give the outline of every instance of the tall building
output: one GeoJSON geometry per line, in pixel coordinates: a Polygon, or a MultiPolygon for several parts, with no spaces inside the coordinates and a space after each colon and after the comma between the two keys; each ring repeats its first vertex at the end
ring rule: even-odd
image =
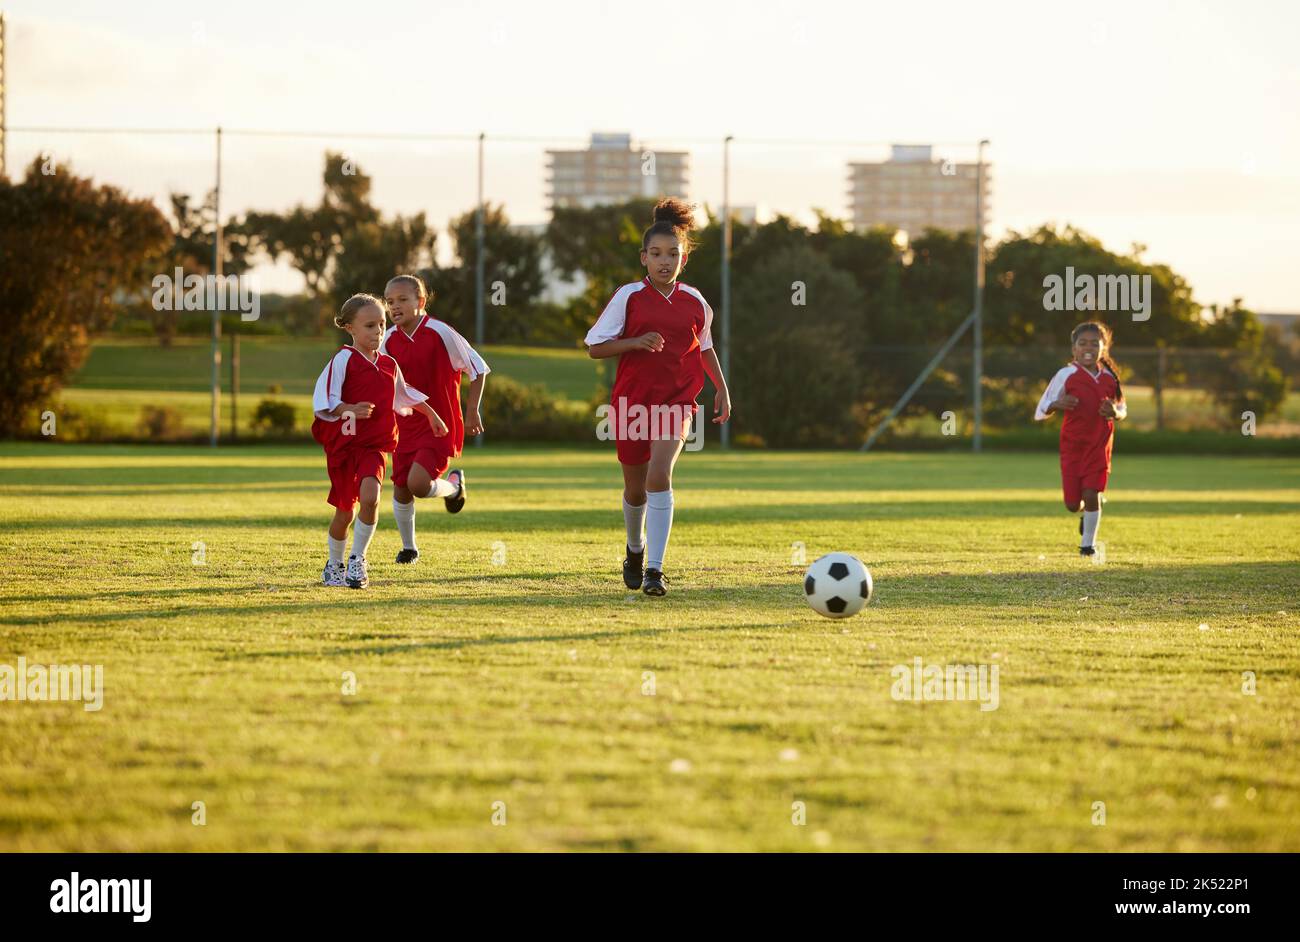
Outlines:
{"type": "Polygon", "coordinates": [[[688,189],[689,153],[679,151],[665,151],[633,146],[630,133],[592,133],[589,148],[581,150],[548,150],[548,200],[551,208],[586,208],[644,197],[674,196],[686,198],[688,189]]]}
{"type": "MultiPolygon", "coordinates": [[[[903,230],[915,239],[927,228],[961,231],[975,228],[977,164],[934,159],[931,145],[893,145],[889,161],[849,164],[849,197],[852,223],[857,230],[881,225],[903,230]]],[[[991,183],[990,163],[984,163],[983,215],[986,226],[989,218],[991,183]]]]}

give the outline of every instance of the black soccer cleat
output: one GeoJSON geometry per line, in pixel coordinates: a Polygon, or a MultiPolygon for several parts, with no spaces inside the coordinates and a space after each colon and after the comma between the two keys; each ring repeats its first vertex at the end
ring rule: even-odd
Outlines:
{"type": "Polygon", "coordinates": [[[444,498],[447,511],[453,514],[458,513],[464,507],[466,500],[466,484],[464,472],[460,469],[453,469],[448,473],[447,480],[451,482],[451,476],[456,474],[456,482],[459,488],[455,496],[444,498]]]}
{"type": "Polygon", "coordinates": [[[1093,546],[1089,546],[1085,547],[1080,547],[1079,552],[1080,556],[1089,557],[1095,555],[1096,551],[1093,546]]]}
{"type": "Polygon", "coordinates": [[[667,585],[668,581],[662,570],[647,568],[644,575],[643,590],[649,596],[665,596],[668,590],[667,585]]]}
{"type": "Polygon", "coordinates": [[[636,590],[642,587],[644,579],[644,549],[639,552],[632,552],[629,547],[623,563],[623,576],[626,587],[631,590],[636,590]]]}
{"type": "Polygon", "coordinates": [[[409,564],[417,561],[420,555],[418,549],[412,548],[404,548],[396,555],[395,562],[398,564],[409,564]]]}

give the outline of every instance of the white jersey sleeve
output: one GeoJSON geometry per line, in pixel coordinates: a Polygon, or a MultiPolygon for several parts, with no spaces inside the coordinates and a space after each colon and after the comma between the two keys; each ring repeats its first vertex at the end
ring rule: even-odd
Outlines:
{"type": "Polygon", "coordinates": [[[698,338],[701,352],[713,349],[713,343],[711,335],[711,327],[714,316],[714,312],[700,291],[690,286],[681,285],[681,288],[700,301],[704,310],[704,323],[703,328],[698,338]]]}
{"type": "Polygon", "coordinates": [[[467,373],[471,382],[491,371],[485,361],[457,331],[446,323],[429,318],[425,321],[425,326],[434,330],[440,335],[446,347],[453,368],[467,373]]]}
{"type": "Polygon", "coordinates": [[[588,332],[584,340],[585,345],[589,346],[620,338],[623,334],[626,321],[627,303],[630,297],[644,286],[641,281],[623,286],[617,290],[596,322],[588,332]]]}
{"type": "Polygon", "coordinates": [[[392,325],[385,331],[378,349],[379,353],[387,355],[388,353],[386,346],[388,339],[393,335],[394,331],[398,329],[396,325],[392,325]]]}
{"type": "Polygon", "coordinates": [[[339,417],[330,413],[342,402],[342,392],[348,361],[352,351],[348,349],[341,349],[329,362],[318,378],[313,395],[313,409],[316,417],[326,421],[337,421],[339,417]]]}
{"type": "Polygon", "coordinates": [[[395,391],[393,408],[396,413],[404,416],[412,414],[414,406],[427,400],[427,395],[417,389],[406,384],[400,367],[394,360],[395,376],[395,391]]]}
{"type": "Polygon", "coordinates": [[[1065,366],[1055,374],[1039,401],[1034,418],[1038,421],[1048,419],[1051,415],[1045,410],[1064,393],[1066,381],[1075,369],[1073,365],[1065,366]]]}

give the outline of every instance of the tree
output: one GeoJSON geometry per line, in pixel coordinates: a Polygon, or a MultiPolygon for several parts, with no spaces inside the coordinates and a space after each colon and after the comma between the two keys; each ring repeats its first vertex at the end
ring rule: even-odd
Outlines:
{"type": "MultiPolygon", "coordinates": [[[[487,343],[535,342],[556,337],[555,323],[540,322],[538,318],[549,315],[553,320],[559,312],[537,304],[545,286],[542,268],[543,241],[539,236],[511,228],[503,206],[488,204],[484,212],[484,283],[485,331],[487,343]]],[[[437,316],[456,327],[462,334],[472,338],[475,333],[475,288],[477,252],[477,210],[470,210],[450,221],[449,226],[455,258],[452,265],[440,269],[435,263],[426,273],[426,281],[435,296],[437,316]]]]}
{"type": "Polygon", "coordinates": [[[320,204],[314,208],[300,204],[286,213],[251,212],[231,228],[250,248],[262,251],[273,260],[285,255],[303,276],[310,296],[319,305],[318,334],[344,299],[357,291],[379,293],[390,275],[415,269],[433,249],[434,239],[422,214],[385,222],[380,211],[370,203],[372,179],[341,154],[326,152],[323,175],[324,190],[320,204]]]}
{"type": "Polygon", "coordinates": [[[66,165],[57,165],[53,174],[42,173],[42,157],[34,160],[21,184],[0,178],[0,276],[0,311],[7,339],[0,351],[0,383],[7,393],[9,407],[0,411],[0,437],[11,437],[39,423],[39,412],[85,360],[91,335],[109,326],[127,299],[147,296],[152,278],[164,262],[173,235],[164,217],[150,201],[132,199],[113,186],[96,186],[90,179],[75,176],[66,165]]]}

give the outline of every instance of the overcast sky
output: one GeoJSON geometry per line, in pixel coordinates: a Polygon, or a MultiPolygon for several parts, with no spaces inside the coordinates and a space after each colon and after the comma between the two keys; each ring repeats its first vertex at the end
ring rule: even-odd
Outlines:
{"type": "MultiPolygon", "coordinates": [[[[691,197],[716,205],[721,197],[721,137],[734,134],[732,199],[809,219],[813,206],[847,215],[847,161],[885,156],[869,142],[945,142],[939,153],[969,160],[980,137],[991,139],[993,235],[1046,222],[1074,223],[1120,251],[1136,242],[1189,278],[1204,304],[1240,297],[1255,310],[1300,312],[1300,286],[1294,276],[1300,242],[1300,4],[1281,2],[1096,2],[1086,6],[1029,2],[822,3],[815,0],[638,4],[608,0],[550,3],[483,0],[472,2],[223,3],[0,0],[8,21],[7,102],[9,127],[58,126],[267,129],[489,135],[485,193],[520,223],[545,219],[544,148],[579,145],[592,130],[625,130],[650,146],[692,151],[691,197]],[[767,142],[832,141],[820,148],[767,142]]],[[[224,149],[224,208],[233,211],[316,201],[324,149],[347,152],[375,177],[376,200],[387,210],[425,211],[439,227],[475,202],[474,143],[227,137],[224,149]]],[[[8,141],[11,172],[41,150],[72,160],[73,168],[148,196],[212,186],[212,136],[100,137],[15,131],[8,141]]]]}

